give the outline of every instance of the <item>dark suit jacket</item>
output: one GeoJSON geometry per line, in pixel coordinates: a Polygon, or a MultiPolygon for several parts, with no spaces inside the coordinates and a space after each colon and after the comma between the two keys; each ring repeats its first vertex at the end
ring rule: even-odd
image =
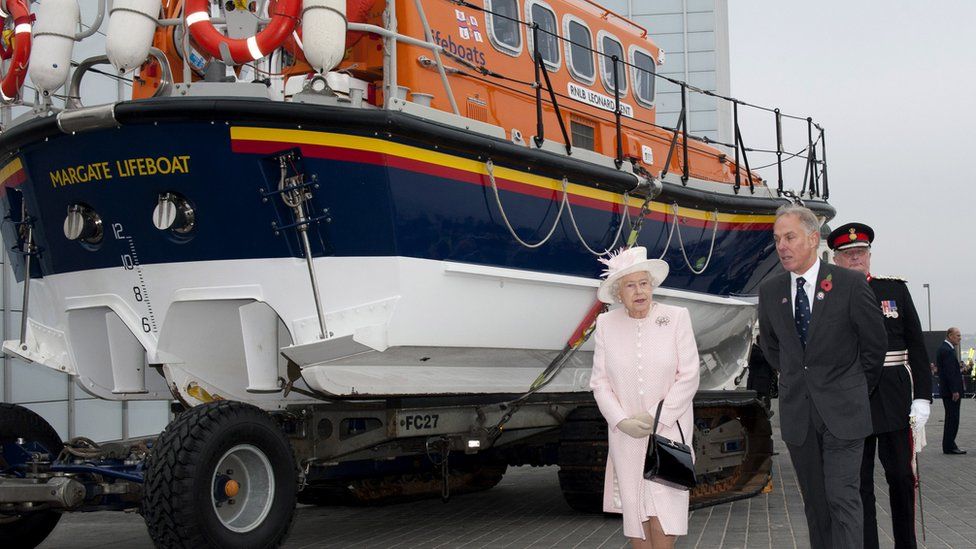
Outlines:
{"type": "Polygon", "coordinates": [[[836,437],[849,440],[867,437],[872,431],[872,421],[869,403],[869,393],[877,384],[881,374],[887,341],[882,313],[874,295],[863,274],[827,264],[821,263],[811,302],[813,306],[806,347],[802,346],[795,329],[789,272],[782,273],[764,282],[760,289],[759,312],[761,345],[771,366],[780,372],[779,391],[782,436],[786,443],[798,445],[804,442],[809,426],[809,399],[811,399],[827,428],[836,437]],[[831,286],[829,291],[822,288],[829,276],[831,286]]]}
{"type": "Polygon", "coordinates": [[[940,382],[940,393],[943,398],[950,398],[952,393],[962,393],[963,389],[962,384],[962,376],[959,362],[957,358],[955,350],[945,340],[938,349],[936,366],[937,365],[940,382]]]}

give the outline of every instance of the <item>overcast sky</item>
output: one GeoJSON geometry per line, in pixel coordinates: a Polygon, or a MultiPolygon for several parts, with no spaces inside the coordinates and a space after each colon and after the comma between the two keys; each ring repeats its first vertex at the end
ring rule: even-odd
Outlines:
{"type": "MultiPolygon", "coordinates": [[[[933,329],[956,325],[965,333],[976,331],[976,253],[971,242],[976,222],[976,177],[969,163],[976,159],[976,36],[976,0],[958,0],[933,2],[824,0],[819,2],[756,0],[729,0],[732,96],[814,118],[825,127],[832,203],[838,213],[831,226],[861,220],[876,229],[872,272],[906,277],[924,326],[927,330],[925,282],[930,284],[933,329]]],[[[769,131],[768,114],[760,120],[749,119],[742,131],[747,147],[752,133],[769,131]]]]}

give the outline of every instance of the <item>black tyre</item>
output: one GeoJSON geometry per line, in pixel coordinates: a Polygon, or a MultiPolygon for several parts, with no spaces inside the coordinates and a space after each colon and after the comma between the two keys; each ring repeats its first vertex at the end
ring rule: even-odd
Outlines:
{"type": "MultiPolygon", "coordinates": [[[[0,403],[0,455],[2,455],[2,444],[21,438],[26,442],[38,442],[50,452],[52,460],[56,458],[63,448],[63,443],[55,430],[41,416],[26,408],[14,404],[0,403]]],[[[4,549],[31,549],[40,544],[56,526],[61,517],[61,512],[48,510],[22,515],[9,515],[0,513],[0,537],[4,549]]]]}
{"type": "Polygon", "coordinates": [[[573,411],[566,420],[561,431],[558,463],[559,467],[558,476],[562,492],[567,503],[575,510],[586,513],[602,513],[605,470],[608,451],[607,424],[596,407],[582,407],[573,411]]]}
{"type": "Polygon", "coordinates": [[[297,474],[295,462],[289,442],[280,427],[267,413],[252,405],[230,401],[218,401],[190,408],[169,424],[155,444],[147,464],[142,511],[151,537],[157,547],[172,548],[232,547],[241,549],[279,547],[289,533],[296,504],[297,474]]]}

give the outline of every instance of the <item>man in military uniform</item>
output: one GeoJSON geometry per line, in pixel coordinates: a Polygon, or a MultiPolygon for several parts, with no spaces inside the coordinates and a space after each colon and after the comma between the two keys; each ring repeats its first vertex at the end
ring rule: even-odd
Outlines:
{"type": "Polygon", "coordinates": [[[922,428],[928,419],[932,397],[931,376],[919,318],[905,281],[899,278],[873,276],[870,271],[871,247],[875,234],[869,226],[859,223],[850,223],[834,229],[828,238],[828,245],[835,252],[834,262],[839,266],[859,271],[866,276],[884,315],[888,341],[888,349],[880,382],[870,398],[874,433],[866,439],[861,471],[861,494],[864,513],[864,548],[879,548],[874,489],[875,448],[884,468],[889,490],[893,534],[896,549],[917,547],[914,526],[914,495],[915,479],[912,467],[913,447],[910,417],[922,428]]]}

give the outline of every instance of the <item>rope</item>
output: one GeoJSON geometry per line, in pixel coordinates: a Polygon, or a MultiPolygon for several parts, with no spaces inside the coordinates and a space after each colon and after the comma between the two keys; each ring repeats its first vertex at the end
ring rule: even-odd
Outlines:
{"type": "Polygon", "coordinates": [[[493,162],[489,159],[486,163],[487,172],[499,211],[506,226],[513,237],[522,245],[531,249],[538,248],[547,242],[554,233],[559,224],[561,216],[567,202],[567,192],[568,180],[564,176],[562,180],[562,189],[563,195],[557,215],[552,227],[544,238],[535,244],[530,244],[521,239],[516,233],[509,220],[502,205],[493,172],[493,162]]]}
{"type": "Polygon", "coordinates": [[[622,233],[622,229],[625,223],[629,224],[630,219],[629,208],[627,204],[629,200],[629,194],[624,192],[623,199],[624,209],[623,216],[619,224],[615,237],[610,246],[600,253],[589,247],[583,237],[575,220],[571,204],[569,203],[568,196],[564,194],[564,198],[566,201],[566,207],[575,232],[581,243],[583,244],[584,248],[594,255],[601,256],[609,254],[615,247],[622,233]]]}
{"type": "MultiPolygon", "coordinates": [[[[718,221],[718,211],[714,209],[713,216],[714,214],[713,230],[709,252],[704,265],[700,270],[696,270],[692,265],[687,255],[680,230],[677,231],[678,234],[679,244],[684,260],[686,264],[693,274],[698,275],[703,273],[707,268],[713,255],[715,240],[716,240],[718,221]]],[[[678,208],[677,203],[673,203],[672,207],[676,222],[677,218],[678,208]]]]}
{"type": "MultiPolygon", "coordinates": [[[[668,250],[671,243],[676,230],[678,217],[675,212],[672,216],[672,221],[671,226],[668,237],[661,254],[658,259],[663,260],[668,250]]],[[[676,213],[676,203],[671,207],[675,208],[676,213]]]]}

